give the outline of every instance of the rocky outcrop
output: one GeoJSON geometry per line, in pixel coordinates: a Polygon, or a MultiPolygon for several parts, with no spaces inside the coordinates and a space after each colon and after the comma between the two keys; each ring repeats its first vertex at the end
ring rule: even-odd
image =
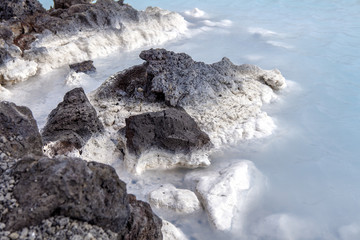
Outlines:
{"type": "MultiPolygon", "coordinates": [[[[121,111],[124,116],[143,113],[145,109],[149,110],[154,109],[174,107],[182,107],[196,122],[201,130],[207,133],[215,147],[220,147],[226,144],[232,144],[242,139],[260,138],[270,135],[275,127],[274,123],[261,108],[263,104],[269,103],[277,98],[276,92],[286,86],[285,80],[278,69],[264,70],[256,66],[247,64],[235,65],[227,57],[216,63],[210,64],[195,61],[188,55],[184,53],[176,53],[162,49],[150,49],[141,53],[140,57],[146,61],[144,64],[133,67],[118,73],[111,77],[95,91],[93,97],[100,106],[114,104],[99,114],[107,117],[112,114],[121,111]],[[127,111],[120,109],[126,105],[127,111]],[[140,108],[135,107],[140,105],[140,108]]],[[[114,127],[118,128],[124,123],[120,118],[114,127]]]]}
{"type": "Polygon", "coordinates": [[[210,140],[206,133],[200,130],[196,123],[184,110],[180,109],[171,108],[160,112],[143,113],[145,114],[132,116],[126,119],[125,136],[127,140],[127,147],[130,152],[138,155],[152,148],[166,150],[175,153],[177,152],[188,153],[193,150],[197,150],[210,145],[210,140]]]}
{"type": "Polygon", "coordinates": [[[51,146],[52,150],[52,155],[62,154],[76,149],[79,149],[89,140],[92,135],[100,133],[103,131],[103,126],[97,117],[96,111],[89,101],[82,88],[76,88],[66,93],[62,102],[49,114],[47,122],[42,132],[42,136],[45,143],[56,142],[51,146]]]}
{"type": "Polygon", "coordinates": [[[76,72],[77,73],[81,72],[84,73],[88,73],[95,72],[96,70],[95,66],[93,65],[93,61],[89,60],[90,61],[86,61],[79,63],[77,63],[69,65],[70,69],[76,72]]]}
{"type": "Polygon", "coordinates": [[[31,111],[26,107],[18,106],[13,103],[7,102],[0,102],[0,160],[6,156],[9,158],[18,158],[29,155],[42,155],[42,140],[38,129],[37,124],[33,116],[31,111]]]}
{"type": "Polygon", "coordinates": [[[154,240],[163,239],[161,230],[162,224],[162,220],[153,213],[149,204],[145,202],[137,200],[135,196],[129,193],[130,212],[131,212],[129,220],[124,230],[121,235],[120,240],[130,240],[134,239],[141,240],[154,240]]]}
{"type": "Polygon", "coordinates": [[[45,10],[42,6],[40,2],[37,0],[5,0],[0,2],[0,20],[8,20],[13,17],[22,18],[26,17],[28,15],[32,15],[36,13],[43,12],[45,12],[45,10]]]}
{"type": "Polygon", "coordinates": [[[127,223],[130,211],[129,209],[125,183],[120,180],[113,168],[104,164],[93,162],[87,162],[80,159],[64,158],[59,158],[51,159],[44,157],[38,160],[30,158],[22,160],[15,165],[13,173],[18,182],[14,189],[14,194],[18,202],[19,208],[13,210],[5,216],[5,221],[9,230],[17,230],[24,227],[38,224],[43,220],[55,215],[61,215],[88,222],[116,232],[121,231],[127,223]]]}
{"type": "Polygon", "coordinates": [[[178,213],[184,214],[188,214],[196,212],[201,210],[201,205],[199,201],[194,192],[186,189],[178,189],[174,186],[170,184],[165,184],[160,187],[149,193],[149,201],[152,207],[154,207],[172,211],[178,213]]]}

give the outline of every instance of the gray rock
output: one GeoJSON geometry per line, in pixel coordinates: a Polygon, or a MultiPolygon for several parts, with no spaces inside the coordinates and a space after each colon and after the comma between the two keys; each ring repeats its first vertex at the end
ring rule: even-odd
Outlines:
{"type": "Polygon", "coordinates": [[[93,1],[91,0],[54,0],[54,8],[56,9],[61,8],[65,9],[71,7],[72,5],[81,4],[91,3],[93,1]]]}
{"type": "Polygon", "coordinates": [[[0,48],[0,65],[4,64],[7,60],[11,58],[11,56],[4,48],[0,48]]]}
{"type": "Polygon", "coordinates": [[[44,157],[38,160],[30,158],[24,159],[20,161],[14,166],[13,171],[14,176],[18,179],[18,183],[14,188],[14,195],[17,199],[19,204],[18,208],[12,210],[4,217],[7,229],[12,231],[38,224],[43,220],[55,215],[59,215],[69,217],[97,225],[105,229],[109,229],[115,232],[120,232],[126,225],[130,214],[128,200],[125,183],[120,180],[112,167],[104,164],[93,162],[87,162],[80,159],[72,158],[59,158],[51,159],[44,157]]]}
{"type": "Polygon", "coordinates": [[[155,148],[167,150],[175,153],[177,152],[188,153],[192,150],[201,148],[210,144],[210,140],[207,134],[200,130],[195,121],[182,109],[171,108],[160,112],[154,112],[131,116],[126,119],[125,135],[127,139],[127,146],[130,152],[140,155],[143,152],[151,148],[155,148]]]}
{"type": "Polygon", "coordinates": [[[162,224],[162,220],[153,213],[149,204],[142,201],[136,200],[136,196],[129,194],[130,211],[131,211],[130,217],[126,227],[119,238],[121,240],[130,240],[134,239],[141,240],[158,240],[163,239],[161,230],[162,224]]]}
{"type": "Polygon", "coordinates": [[[5,140],[0,141],[0,147],[1,151],[8,154],[12,158],[19,158],[28,155],[42,155],[42,140],[35,120],[29,108],[21,106],[18,106],[13,103],[7,102],[0,102],[0,134],[5,140]]]}
{"type": "Polygon", "coordinates": [[[69,65],[70,69],[76,72],[77,73],[81,72],[85,73],[89,73],[97,71],[96,70],[95,66],[93,65],[93,61],[89,60],[90,61],[86,61],[79,63],[77,63],[69,65]]]}
{"type": "Polygon", "coordinates": [[[103,126],[99,120],[95,109],[90,103],[82,88],[76,88],[66,93],[62,102],[49,114],[47,122],[42,132],[42,136],[45,143],[56,141],[60,142],[55,150],[54,148],[55,154],[53,155],[57,155],[57,151],[70,151],[75,148],[80,149],[90,138],[94,134],[103,132],[103,126]]]}
{"type": "Polygon", "coordinates": [[[0,20],[7,20],[11,18],[16,17],[21,18],[27,15],[32,15],[38,12],[45,12],[45,10],[42,6],[40,2],[37,0],[3,0],[5,1],[0,1],[0,20]]]}

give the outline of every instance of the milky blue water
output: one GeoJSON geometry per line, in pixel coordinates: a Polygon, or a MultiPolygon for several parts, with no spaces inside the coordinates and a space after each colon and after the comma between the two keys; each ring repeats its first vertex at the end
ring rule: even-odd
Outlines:
{"type": "MultiPolygon", "coordinates": [[[[206,1],[192,0],[184,1],[146,0],[143,1],[126,1],[137,9],[142,9],[150,5],[181,12],[197,7],[205,12],[215,21],[230,19],[233,25],[226,27],[217,27],[212,30],[202,32],[190,38],[164,45],[167,49],[189,53],[194,59],[211,63],[219,60],[225,55],[235,63],[252,63],[266,69],[279,68],[286,78],[297,83],[282,94],[281,102],[265,108],[269,115],[274,117],[278,128],[272,136],[262,141],[247,143],[241,143],[229,153],[214,160],[215,165],[221,161],[232,161],[239,158],[250,159],[267,178],[267,190],[249,215],[244,232],[231,234],[233,239],[360,239],[360,0],[270,0],[206,1]]],[[[190,234],[194,229],[184,227],[190,234]]]]}

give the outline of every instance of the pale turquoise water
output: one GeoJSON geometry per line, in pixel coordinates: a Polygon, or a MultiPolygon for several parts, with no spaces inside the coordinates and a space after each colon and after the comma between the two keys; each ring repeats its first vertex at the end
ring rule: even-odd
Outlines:
{"type": "MultiPolygon", "coordinates": [[[[231,27],[221,27],[211,31],[206,31],[191,38],[166,45],[168,49],[189,53],[194,59],[209,62],[215,62],[226,56],[236,63],[253,63],[267,69],[275,67],[281,70],[286,78],[296,82],[298,86],[283,94],[283,102],[267,108],[269,115],[275,116],[278,129],[274,135],[264,141],[247,144],[241,144],[228,155],[219,157],[215,162],[240,158],[246,158],[253,161],[260,170],[268,179],[268,190],[250,215],[244,232],[231,236],[236,239],[360,239],[360,0],[316,0],[296,1],[292,0],[216,1],[181,1],[147,0],[145,1],[127,1],[136,8],[142,9],[150,5],[181,12],[197,7],[208,13],[213,20],[230,19],[233,23],[231,27]],[[266,34],[253,33],[258,28],[274,32],[266,34]]],[[[196,230],[185,226],[184,229],[190,233],[196,230]]]]}

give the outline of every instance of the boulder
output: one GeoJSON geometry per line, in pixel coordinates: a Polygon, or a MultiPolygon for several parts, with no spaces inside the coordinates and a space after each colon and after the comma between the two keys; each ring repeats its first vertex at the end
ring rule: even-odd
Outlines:
{"type": "Polygon", "coordinates": [[[37,124],[29,108],[22,106],[18,106],[13,103],[8,102],[0,102],[0,155],[4,154],[12,158],[19,158],[28,155],[42,155],[42,140],[38,129],[37,124]]]}
{"type": "Polygon", "coordinates": [[[189,214],[201,210],[201,205],[199,201],[194,192],[186,189],[178,189],[174,186],[170,184],[166,184],[153,191],[149,193],[149,201],[152,207],[154,207],[172,211],[178,213],[189,214]]]}
{"type": "Polygon", "coordinates": [[[4,217],[7,229],[13,231],[32,225],[38,224],[43,220],[53,216],[59,215],[85,221],[90,223],[115,232],[120,232],[127,226],[130,215],[130,210],[126,188],[126,184],[119,179],[114,169],[107,165],[95,162],[87,162],[77,158],[59,158],[51,159],[44,157],[38,160],[30,158],[26,158],[18,162],[13,169],[13,175],[18,181],[14,189],[13,193],[18,202],[19,207],[12,210],[4,217]]]}
{"type": "Polygon", "coordinates": [[[9,20],[9,19],[14,17],[21,18],[25,17],[28,15],[32,15],[38,12],[44,12],[46,11],[38,0],[3,0],[5,1],[0,1],[0,20],[9,20]]]}
{"type": "Polygon", "coordinates": [[[95,66],[93,65],[93,61],[89,60],[90,61],[86,61],[79,63],[77,63],[69,65],[70,69],[76,72],[77,73],[81,72],[84,73],[88,73],[95,72],[96,70],[95,66]]]}
{"type": "Polygon", "coordinates": [[[188,240],[188,239],[182,231],[178,228],[169,222],[164,220],[162,220],[162,230],[163,238],[167,240],[188,240]]]}
{"type": "Polygon", "coordinates": [[[62,102],[49,114],[47,123],[46,124],[42,131],[42,136],[45,143],[56,142],[53,146],[53,156],[64,152],[71,151],[75,149],[79,149],[90,139],[92,135],[103,132],[103,125],[98,119],[96,111],[89,101],[82,88],[76,88],[66,93],[62,102]]]}
{"type": "MultiPolygon", "coordinates": [[[[241,223],[246,222],[246,212],[250,209],[250,205],[257,199],[259,199],[259,195],[262,192],[263,178],[261,174],[256,168],[252,162],[248,161],[239,161],[231,164],[217,171],[213,171],[189,173],[185,178],[185,181],[190,185],[195,184],[195,190],[208,216],[209,221],[216,229],[224,231],[231,230],[234,219],[238,219],[234,222],[241,223]]],[[[241,228],[241,226],[234,226],[237,228],[241,228]]]]}
{"type": "Polygon", "coordinates": [[[149,204],[145,202],[137,200],[135,196],[131,194],[129,194],[130,213],[130,217],[126,227],[121,234],[120,240],[130,240],[134,239],[141,240],[159,240],[163,239],[161,228],[162,228],[162,220],[152,212],[151,208],[149,204]]]}
{"type": "Polygon", "coordinates": [[[0,66],[4,64],[7,60],[11,58],[11,56],[6,49],[2,48],[0,48],[0,66]]]}
{"type": "Polygon", "coordinates": [[[193,150],[201,149],[211,144],[210,140],[207,134],[200,130],[200,129],[194,120],[182,109],[171,108],[160,112],[153,112],[132,116],[126,119],[125,136],[127,140],[127,147],[130,152],[138,155],[152,148],[166,150],[174,153],[178,152],[189,153],[193,150]]]}

